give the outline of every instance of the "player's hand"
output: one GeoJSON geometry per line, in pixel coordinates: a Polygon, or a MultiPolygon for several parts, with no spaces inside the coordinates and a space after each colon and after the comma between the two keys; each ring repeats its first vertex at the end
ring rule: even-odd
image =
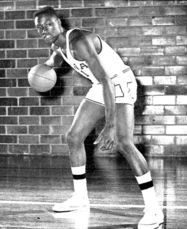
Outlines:
{"type": "Polygon", "coordinates": [[[114,146],[115,142],[115,127],[104,126],[106,127],[103,129],[94,143],[95,144],[101,144],[100,149],[103,151],[111,150],[114,146]]]}

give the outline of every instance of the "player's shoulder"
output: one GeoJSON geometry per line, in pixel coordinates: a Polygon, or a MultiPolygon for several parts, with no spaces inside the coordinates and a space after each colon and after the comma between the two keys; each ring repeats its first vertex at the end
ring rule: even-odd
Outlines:
{"type": "Polygon", "coordinates": [[[69,40],[71,44],[75,44],[74,45],[79,43],[83,43],[89,39],[91,38],[91,39],[96,36],[93,32],[86,30],[80,29],[74,28],[76,29],[73,29],[69,36],[69,40]]]}
{"type": "Polygon", "coordinates": [[[54,52],[58,52],[59,47],[57,46],[53,43],[52,42],[51,48],[54,52]]]}

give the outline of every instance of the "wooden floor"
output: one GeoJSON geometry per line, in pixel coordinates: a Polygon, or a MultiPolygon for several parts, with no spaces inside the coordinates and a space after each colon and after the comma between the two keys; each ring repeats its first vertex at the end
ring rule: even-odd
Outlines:
{"type": "MultiPolygon", "coordinates": [[[[77,211],[69,213],[58,213],[54,214],[51,209],[54,203],[64,201],[72,192],[72,179],[68,157],[44,157],[14,156],[1,156],[0,165],[0,228],[10,228],[19,229],[23,228],[36,229],[120,229],[136,229],[139,221],[143,215],[143,203],[140,191],[132,172],[125,160],[121,157],[113,158],[114,157],[106,158],[97,157],[88,159],[87,174],[89,194],[91,205],[90,210],[77,211]]],[[[151,169],[153,178],[159,201],[163,208],[165,215],[165,223],[161,229],[187,229],[187,158],[167,158],[163,159],[157,158],[152,158],[147,160],[151,169]]]]}

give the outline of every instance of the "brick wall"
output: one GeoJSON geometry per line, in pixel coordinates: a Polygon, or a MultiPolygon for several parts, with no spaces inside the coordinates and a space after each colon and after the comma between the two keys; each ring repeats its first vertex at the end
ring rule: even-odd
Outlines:
{"type": "MultiPolygon", "coordinates": [[[[89,82],[78,75],[74,76],[67,65],[62,69],[57,69],[58,80],[54,89],[47,93],[39,94],[29,87],[27,77],[29,69],[36,64],[42,63],[50,56],[50,50],[36,32],[33,21],[33,12],[42,6],[50,5],[56,8],[60,14],[69,19],[71,28],[76,26],[92,30],[97,33],[111,45],[120,55],[126,64],[131,66],[139,84],[138,95],[138,100],[135,107],[135,142],[143,153],[154,156],[186,156],[187,148],[187,59],[187,2],[178,0],[169,1],[155,0],[139,1],[129,0],[34,0],[0,0],[0,154],[37,154],[54,155],[69,154],[65,140],[65,135],[71,123],[77,107],[90,86],[89,82]]],[[[104,125],[102,120],[85,141],[88,148],[104,125]]]]}

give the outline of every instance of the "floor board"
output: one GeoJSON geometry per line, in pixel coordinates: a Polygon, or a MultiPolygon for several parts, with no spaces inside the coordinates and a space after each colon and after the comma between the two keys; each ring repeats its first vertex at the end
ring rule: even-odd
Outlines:
{"type": "MultiPolygon", "coordinates": [[[[53,213],[51,209],[54,203],[62,201],[69,197],[72,192],[72,176],[70,170],[69,161],[69,157],[53,157],[15,156],[1,156],[0,165],[0,228],[9,228],[49,229],[115,229],[137,229],[137,225],[143,214],[143,202],[139,188],[129,166],[123,157],[98,157],[88,158],[87,173],[88,187],[91,204],[90,210],[86,209],[69,213],[53,213]]],[[[160,204],[163,208],[165,215],[165,222],[161,229],[187,229],[187,158],[149,158],[147,160],[153,176],[155,186],[160,204]]]]}

